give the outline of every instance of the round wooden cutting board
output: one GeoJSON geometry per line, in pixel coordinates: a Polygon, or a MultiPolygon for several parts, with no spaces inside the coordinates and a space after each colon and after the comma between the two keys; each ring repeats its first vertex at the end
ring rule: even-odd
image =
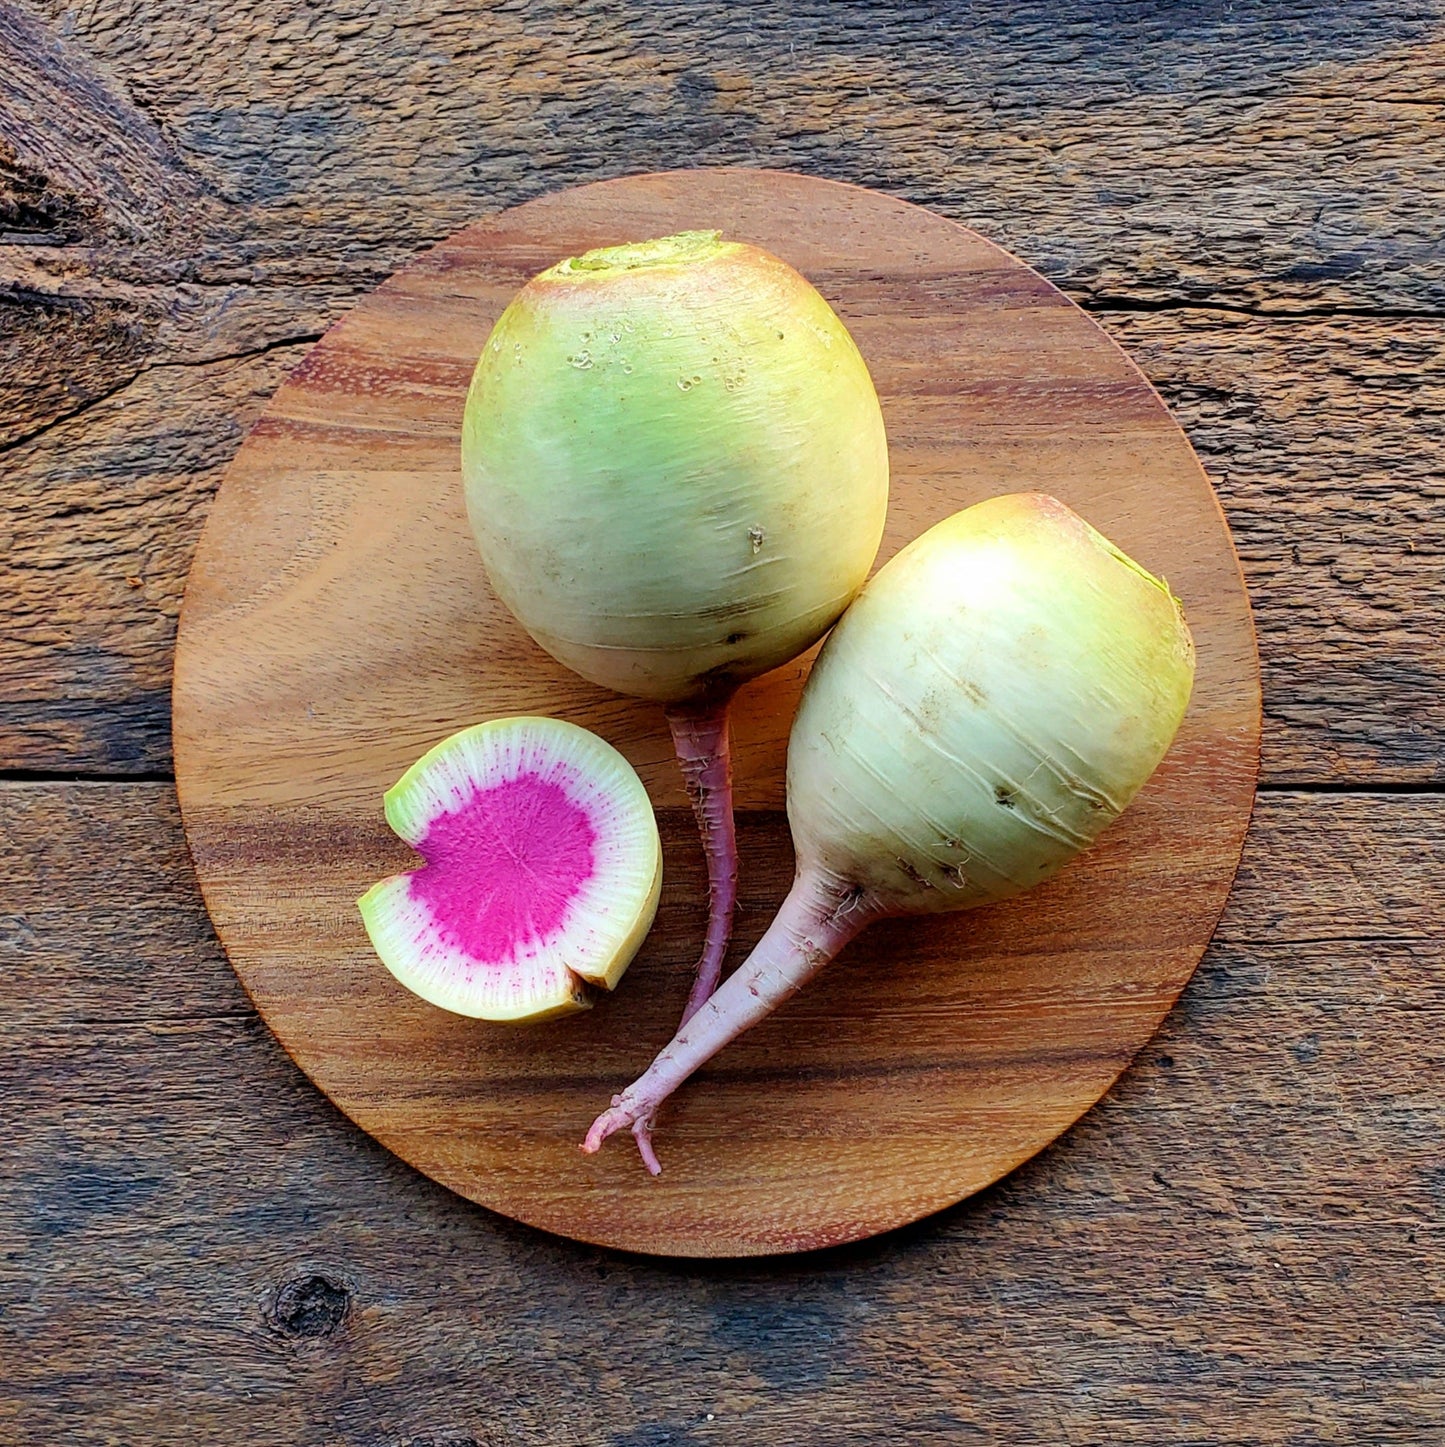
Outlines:
{"type": "MultiPolygon", "coordinates": [[[[1259,685],[1250,613],[1226,524],[1189,445],[1141,374],[1093,322],[1041,277],[975,234],[930,212],[864,190],[789,174],[737,169],[646,175],[552,194],[470,227],[391,278],[332,329],[279,391],[232,465],[210,517],[188,584],[176,660],[174,723],[177,784],[197,872],[217,931],[262,1016],[303,1070],[357,1123],[418,1169],[493,1210],[577,1239],[645,1252],[716,1256],[800,1250],[848,1241],[911,1221],[990,1184],[1045,1145],[1096,1101],[1155,1029],[1199,961],[1225,901],[1250,813],[1258,751],[1259,685]],[[592,1117],[650,1061],[675,1028],[704,930],[704,865],[659,709],[588,686],[538,650],[490,591],[463,516],[458,431],[469,375],[495,317],[531,273],[589,247],[713,227],[776,252],[813,280],[851,329],[878,385],[892,451],[892,500],[880,563],[937,520],[990,494],[1036,488],[1059,496],[1172,586],[1184,600],[1199,649],[1196,693],[1182,733],[1154,781],[1092,851],[1038,891],[986,912],[876,925],[784,1009],[720,1054],[664,1111],[656,1136],[665,1174],[650,1179],[625,1135],[588,1158],[577,1147],[592,1117]],[[415,861],[382,820],[382,792],[427,748],[462,725],[522,712],[559,715],[597,731],[633,760],[660,811],[666,871],[657,926],[616,993],[583,1015],[528,1030],[453,1017],[405,993],[371,953],[354,901],[374,881],[415,861]]],[[[745,688],[734,709],[743,906],[731,960],[740,961],[785,893],[793,865],[783,803],[783,756],[806,659],[745,688]]]]}

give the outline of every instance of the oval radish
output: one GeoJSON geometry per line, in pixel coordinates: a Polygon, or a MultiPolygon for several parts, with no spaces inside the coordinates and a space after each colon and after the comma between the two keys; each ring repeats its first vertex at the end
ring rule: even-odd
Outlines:
{"type": "Polygon", "coordinates": [[[707,854],[710,886],[709,928],[689,1011],[712,991],[725,953],[737,885],[726,713],[737,686],[801,653],[830,627],[865,580],[881,540],[889,466],[880,407],[865,364],[845,327],[819,293],[789,265],[757,248],[700,231],[596,250],[561,262],[530,280],[496,322],[475,369],[463,419],[462,460],[469,516],[491,581],[499,595],[541,647],[594,684],[664,704],[707,854]]]}
{"type": "Polygon", "coordinates": [[[644,787],[627,761],[612,747],[583,728],[553,718],[517,717],[491,721],[457,732],[422,756],[385,795],[385,815],[394,832],[422,855],[423,867],[380,881],[358,903],[370,939],[384,964],[404,986],[431,1003],[459,1014],[498,1021],[537,1021],[589,1007],[588,984],[612,990],[637,951],[655,916],[661,885],[661,851],[655,817],[644,787]]]}
{"type": "Polygon", "coordinates": [[[1090,843],[1126,806],[1162,759],[1184,715],[1192,685],[1195,652],[1180,606],[1166,587],[1062,504],[1039,494],[993,498],[943,521],[904,549],[871,580],[828,639],[808,680],[790,738],[787,771],[788,813],[798,865],[793,888],[753,953],[592,1126],[583,1148],[590,1153],[619,1128],[631,1127],[650,1171],[659,1169],[649,1136],[656,1109],[696,1068],[797,990],[874,918],[969,908],[1007,898],[1045,879],[1090,843]]]}

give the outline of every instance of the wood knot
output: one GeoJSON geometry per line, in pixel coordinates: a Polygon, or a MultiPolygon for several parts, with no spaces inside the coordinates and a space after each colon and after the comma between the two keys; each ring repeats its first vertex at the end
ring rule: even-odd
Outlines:
{"type": "Polygon", "coordinates": [[[271,1325],[284,1336],[300,1339],[322,1338],[334,1334],[344,1322],[350,1309],[352,1294],[348,1286],[321,1274],[309,1274],[289,1280],[279,1290],[266,1315],[271,1325]]]}

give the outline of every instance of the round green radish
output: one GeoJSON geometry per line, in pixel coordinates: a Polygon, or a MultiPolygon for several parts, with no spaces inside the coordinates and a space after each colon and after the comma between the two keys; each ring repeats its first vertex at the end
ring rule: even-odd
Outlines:
{"type": "Polygon", "coordinates": [[[1192,687],[1195,651],[1181,609],[1169,589],[1062,504],[1047,496],[1001,496],[956,514],[914,541],[878,572],[832,632],[808,680],[790,738],[787,772],[788,814],[798,863],[794,887],[751,957],[683,1027],[646,1072],[594,1123],[583,1148],[593,1152],[612,1132],[630,1125],[650,1170],[658,1170],[649,1130],[658,1107],[696,1068],[803,985],[869,922],[881,916],[963,909],[1005,899],[1046,878],[1082,850],[1125,808],[1164,756],[1184,715],[1192,687]]]}
{"type": "Polygon", "coordinates": [[[553,718],[518,717],[495,720],[460,731],[427,752],[384,796],[385,815],[394,832],[422,855],[423,867],[376,883],[358,902],[363,921],[381,961],[404,986],[431,1003],[463,1015],[499,1021],[538,1021],[589,1007],[588,985],[614,989],[656,916],[661,880],[660,842],[651,803],[634,770],[614,748],[587,730],[553,718]]]}
{"type": "Polygon", "coordinates": [[[530,280],[499,318],[478,361],[465,408],[462,454],[468,512],[490,578],[500,596],[542,648],[592,682],[665,705],[708,855],[711,903],[708,938],[689,1010],[710,993],[721,967],[736,889],[727,721],[727,705],[739,684],[802,653],[832,625],[866,578],[882,535],[889,469],[881,410],[866,366],[847,330],[820,294],[793,268],[759,248],[701,231],[594,251],[563,261],[530,280]]]}
{"type": "Polygon", "coordinates": [[[639,244],[606,248],[561,262],[531,280],[498,319],[478,362],[466,404],[462,454],[469,514],[490,578],[504,601],[543,648],[595,684],[669,705],[705,699],[795,657],[825,632],[862,585],[881,539],[887,495],[887,457],[880,407],[866,367],[846,329],[819,293],[796,271],[764,250],[694,231],[639,244]]]}

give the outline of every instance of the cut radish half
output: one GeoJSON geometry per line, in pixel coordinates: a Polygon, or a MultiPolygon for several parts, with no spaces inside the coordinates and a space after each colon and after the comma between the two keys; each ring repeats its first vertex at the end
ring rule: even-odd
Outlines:
{"type": "Polygon", "coordinates": [[[463,1015],[499,1021],[538,1021],[590,1007],[587,984],[614,989],[653,922],[661,888],[661,848],[653,807],[639,778],[620,753],[588,730],[557,719],[513,716],[460,730],[425,754],[384,796],[385,817],[396,834],[422,854],[423,867],[376,883],[357,903],[380,960],[404,986],[432,1004],[463,1015]]]}

